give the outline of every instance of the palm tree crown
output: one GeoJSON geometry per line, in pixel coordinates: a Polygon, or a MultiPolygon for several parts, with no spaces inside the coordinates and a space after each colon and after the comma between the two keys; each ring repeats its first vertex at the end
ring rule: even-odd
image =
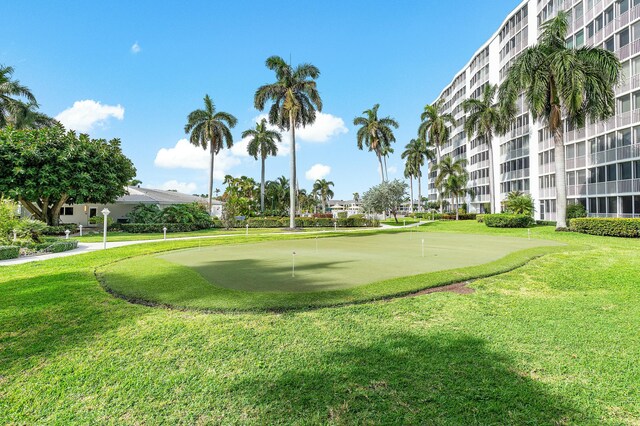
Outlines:
{"type": "Polygon", "coordinates": [[[27,87],[20,84],[19,80],[13,80],[12,77],[14,71],[13,67],[0,65],[0,128],[5,127],[11,119],[19,110],[22,103],[19,98],[24,98],[29,103],[38,106],[35,97],[27,87]]]}
{"type": "Polygon", "coordinates": [[[316,111],[322,111],[322,101],[317,88],[316,80],[320,75],[319,69],[311,64],[302,64],[294,68],[278,56],[271,56],[266,61],[266,67],[276,73],[276,82],[258,87],[254,97],[254,106],[260,111],[264,110],[267,102],[272,102],[268,115],[270,123],[290,131],[291,137],[291,167],[290,206],[290,227],[295,229],[296,195],[296,161],[295,128],[300,125],[305,126],[314,122],[316,117],[316,111]]]}
{"type": "Polygon", "coordinates": [[[316,194],[320,196],[321,201],[322,205],[323,213],[326,212],[326,203],[335,195],[331,188],[335,184],[331,181],[328,181],[324,179],[317,179],[313,185],[312,191],[316,194]]]}
{"type": "Polygon", "coordinates": [[[440,149],[448,140],[450,132],[450,127],[455,126],[456,122],[454,118],[451,114],[442,112],[444,105],[444,99],[440,99],[432,105],[426,105],[421,116],[421,123],[418,130],[420,138],[427,140],[436,148],[438,155],[438,159],[440,156],[440,149]]]}
{"type": "Polygon", "coordinates": [[[229,129],[235,127],[237,120],[234,116],[228,113],[220,111],[216,111],[215,105],[207,93],[204,98],[204,109],[198,109],[191,112],[187,118],[187,123],[184,128],[185,133],[190,135],[190,143],[196,146],[199,146],[206,150],[208,148],[210,152],[210,171],[208,196],[209,210],[211,213],[212,203],[214,159],[215,155],[226,145],[227,148],[231,148],[233,144],[233,138],[229,129]]]}
{"type": "MultiPolygon", "coordinates": [[[[427,149],[427,145],[425,139],[412,139],[405,147],[405,149],[401,155],[401,158],[406,160],[405,173],[405,177],[416,178],[418,181],[418,211],[422,211],[421,179],[422,175],[422,166],[424,166],[426,159],[430,158],[432,152],[427,149]]],[[[413,209],[413,196],[412,194],[411,207],[413,209]]]]}
{"type": "Polygon", "coordinates": [[[584,126],[586,119],[601,120],[611,117],[615,110],[615,87],[619,82],[621,65],[615,54],[599,47],[566,48],[566,39],[568,28],[567,12],[559,12],[557,16],[542,25],[539,43],[524,50],[510,68],[506,78],[500,89],[500,99],[505,110],[512,119],[517,112],[515,103],[522,92],[529,107],[533,120],[545,123],[554,139],[556,174],[556,216],[557,228],[566,228],[566,171],[563,134],[564,119],[576,129],[584,126]]]}
{"type": "Polygon", "coordinates": [[[267,128],[266,119],[263,118],[260,123],[257,123],[255,129],[251,129],[245,130],[242,134],[242,138],[250,138],[247,148],[248,153],[257,160],[259,156],[261,160],[261,186],[260,190],[261,196],[261,212],[264,212],[265,180],[265,160],[270,155],[277,156],[278,149],[277,142],[281,142],[281,134],[267,128]]]}
{"type": "Polygon", "coordinates": [[[379,104],[375,104],[372,109],[363,111],[363,116],[354,118],[353,124],[360,127],[357,133],[357,143],[358,149],[362,150],[366,146],[369,151],[375,152],[379,161],[382,180],[384,183],[385,179],[382,157],[393,151],[390,145],[396,141],[393,129],[397,129],[399,126],[398,122],[389,116],[381,118],[378,117],[379,104]]]}

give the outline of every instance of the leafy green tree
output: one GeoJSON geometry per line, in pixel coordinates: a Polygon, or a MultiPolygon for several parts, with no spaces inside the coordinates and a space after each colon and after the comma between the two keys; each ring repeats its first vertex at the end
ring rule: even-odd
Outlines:
{"type": "Polygon", "coordinates": [[[141,203],[136,205],[128,215],[129,221],[132,223],[143,223],[141,224],[158,223],[162,221],[160,219],[161,215],[161,211],[157,204],[147,204],[141,203]]]}
{"type": "Polygon", "coordinates": [[[296,127],[309,125],[314,123],[316,116],[316,111],[322,111],[322,101],[315,81],[320,75],[319,69],[311,64],[302,64],[294,68],[278,56],[271,56],[266,61],[266,67],[276,73],[276,82],[258,87],[254,97],[254,105],[259,111],[263,111],[268,101],[273,102],[268,114],[270,123],[290,132],[291,140],[291,156],[290,160],[291,170],[289,193],[289,206],[290,228],[295,228],[296,199],[296,155],[295,132],[296,127]]]}
{"type": "Polygon", "coordinates": [[[48,128],[23,130],[8,128],[0,131],[0,193],[22,204],[34,217],[51,225],[58,224],[60,209],[66,202],[79,204],[88,202],[102,204],[110,203],[126,193],[126,185],[137,173],[132,163],[122,152],[119,140],[90,139],[88,135],[64,130],[61,125],[48,128]]]}
{"type": "MultiPolygon", "coordinates": [[[[421,123],[418,130],[419,137],[424,140],[434,147],[436,156],[436,165],[440,163],[441,159],[441,149],[448,141],[451,127],[455,127],[456,123],[453,115],[443,112],[444,103],[444,99],[440,99],[433,104],[425,106],[421,118],[421,123]]],[[[440,210],[443,210],[442,198],[440,196],[440,210]]]]}
{"type": "Polygon", "coordinates": [[[266,196],[271,202],[272,215],[274,211],[280,215],[288,209],[289,201],[289,180],[284,176],[282,176],[273,181],[267,181],[265,185],[265,190],[266,196]]]}
{"type": "Polygon", "coordinates": [[[525,194],[519,191],[513,191],[508,193],[507,197],[504,202],[505,209],[507,213],[514,214],[523,214],[533,216],[535,211],[534,202],[530,194],[525,194]]]}
{"type": "Polygon", "coordinates": [[[21,99],[26,99],[29,104],[37,105],[35,97],[29,89],[18,81],[13,79],[14,68],[8,66],[0,65],[0,128],[4,128],[11,121],[13,116],[18,112],[22,104],[21,99]]]}
{"type": "Polygon", "coordinates": [[[517,114],[516,101],[522,92],[534,120],[544,123],[553,137],[555,149],[557,229],[566,229],[566,215],[567,199],[565,154],[563,137],[565,121],[575,128],[583,127],[587,118],[591,120],[603,120],[615,115],[615,94],[614,89],[620,78],[621,65],[614,53],[600,47],[567,48],[566,41],[568,29],[567,12],[560,11],[557,16],[542,25],[539,43],[524,50],[511,66],[501,87],[499,96],[503,107],[511,119],[517,114]]]}
{"type": "Polygon", "coordinates": [[[332,181],[328,181],[324,179],[319,179],[314,182],[312,191],[320,197],[322,208],[323,213],[327,212],[326,211],[326,207],[328,200],[334,196],[334,193],[331,188],[334,184],[332,181]]]}
{"type": "Polygon", "coordinates": [[[507,131],[509,123],[506,114],[495,101],[495,96],[498,89],[497,85],[487,84],[480,99],[469,98],[464,100],[462,104],[467,117],[464,126],[465,131],[470,139],[475,135],[483,140],[488,145],[489,161],[490,213],[495,213],[494,167],[493,160],[493,136],[496,134],[503,134],[507,131]]]}
{"type": "Polygon", "coordinates": [[[363,150],[366,145],[369,151],[373,151],[377,156],[379,163],[382,182],[385,182],[385,169],[383,165],[383,156],[385,156],[390,152],[391,146],[396,140],[393,130],[399,127],[398,122],[389,116],[381,118],[378,117],[379,104],[375,104],[372,109],[363,111],[363,116],[354,118],[353,124],[360,127],[357,132],[357,145],[359,150],[363,150]]]}
{"type": "Polygon", "coordinates": [[[187,118],[187,123],[184,128],[185,133],[190,135],[190,143],[196,146],[201,146],[204,150],[209,149],[210,153],[209,188],[208,189],[208,200],[209,214],[212,210],[213,178],[215,155],[226,145],[227,148],[231,148],[233,144],[233,138],[229,128],[235,127],[237,120],[234,116],[226,112],[216,111],[215,105],[207,93],[204,98],[204,109],[198,109],[191,112],[187,118]]]}
{"type": "Polygon", "coordinates": [[[202,223],[207,223],[211,221],[211,217],[207,211],[205,206],[199,203],[182,204],[177,204],[169,206],[161,210],[159,217],[160,223],[181,223],[185,224],[202,223]]]}
{"type": "Polygon", "coordinates": [[[262,213],[264,213],[265,181],[265,160],[270,155],[274,156],[277,155],[278,149],[277,142],[281,142],[281,137],[280,133],[268,129],[266,119],[262,119],[261,122],[256,125],[255,129],[248,129],[242,133],[242,138],[250,137],[247,149],[249,154],[257,160],[259,156],[261,160],[261,175],[260,198],[260,208],[262,213]]]}
{"type": "Polygon", "coordinates": [[[365,211],[372,211],[378,213],[390,211],[397,224],[397,212],[404,201],[406,196],[407,184],[397,179],[392,181],[384,182],[371,188],[363,194],[362,200],[365,211]]]}

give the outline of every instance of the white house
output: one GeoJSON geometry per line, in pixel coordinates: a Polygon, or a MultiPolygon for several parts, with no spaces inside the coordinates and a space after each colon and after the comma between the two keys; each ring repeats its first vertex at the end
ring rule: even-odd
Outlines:
{"type": "Polygon", "coordinates": [[[338,213],[347,212],[347,218],[355,214],[360,214],[364,213],[361,203],[354,200],[328,200],[328,207],[334,218],[338,217],[338,213]]]}
{"type": "MultiPolygon", "coordinates": [[[[106,207],[110,212],[109,216],[116,222],[124,222],[128,221],[127,215],[132,211],[135,206],[141,203],[155,205],[162,209],[171,205],[180,204],[187,204],[195,202],[206,204],[207,200],[202,197],[165,190],[143,188],[139,187],[127,187],[127,194],[117,199],[114,203],[108,204],[97,204],[93,203],[81,204],[66,204],[61,208],[60,223],[73,223],[85,226],[89,225],[89,219],[95,216],[101,215],[101,211],[106,207]]],[[[219,217],[222,215],[222,203],[217,200],[213,200],[212,215],[219,217]]]]}

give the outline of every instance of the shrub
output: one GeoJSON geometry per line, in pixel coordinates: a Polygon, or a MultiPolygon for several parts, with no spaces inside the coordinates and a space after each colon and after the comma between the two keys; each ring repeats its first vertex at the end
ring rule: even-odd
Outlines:
{"type": "MultiPolygon", "coordinates": [[[[96,216],[89,218],[89,224],[92,224],[96,225],[103,226],[104,222],[104,216],[102,215],[96,215],[96,216]]],[[[115,221],[114,221],[113,217],[109,216],[107,216],[107,226],[109,227],[113,225],[115,221]]]]}
{"type": "Polygon", "coordinates": [[[210,217],[204,205],[196,202],[188,204],[179,204],[168,206],[161,211],[158,222],[163,223],[182,223],[186,224],[195,223],[200,223],[210,221],[210,217]]]}
{"type": "Polygon", "coordinates": [[[634,238],[640,237],[640,219],[612,218],[575,218],[570,220],[570,229],[571,231],[601,236],[608,236],[634,238]]]}
{"type": "Polygon", "coordinates": [[[477,214],[476,217],[477,222],[479,223],[483,223],[485,214],[477,214]]]}
{"type": "Polygon", "coordinates": [[[147,204],[141,203],[136,205],[133,209],[128,215],[128,217],[131,223],[156,223],[160,221],[161,211],[159,207],[155,204],[147,204]]]}
{"type": "Polygon", "coordinates": [[[540,220],[536,221],[536,224],[540,226],[556,226],[557,223],[554,221],[549,221],[540,220]]]}
{"type": "Polygon", "coordinates": [[[36,220],[28,219],[22,219],[17,222],[15,229],[18,238],[30,240],[36,242],[41,241],[43,233],[47,226],[44,222],[36,220]]]}
{"type": "Polygon", "coordinates": [[[125,232],[132,233],[163,233],[163,228],[166,227],[168,232],[187,232],[212,228],[212,223],[209,219],[207,222],[189,223],[166,223],[144,224],[134,223],[120,224],[120,228],[125,232]]]}
{"type": "Polygon", "coordinates": [[[340,219],[346,219],[348,216],[348,212],[342,211],[344,212],[339,212],[337,213],[337,217],[340,219]]]}
{"type": "Polygon", "coordinates": [[[44,251],[51,253],[57,253],[66,251],[74,249],[78,247],[78,241],[74,240],[59,240],[46,247],[44,251]]]}
{"type": "Polygon", "coordinates": [[[484,214],[483,221],[487,227],[504,228],[526,228],[535,224],[534,220],[531,216],[524,214],[484,214]]]}
{"type": "Polygon", "coordinates": [[[579,204],[570,204],[567,208],[566,216],[567,220],[573,219],[576,218],[583,218],[587,217],[587,212],[584,206],[583,205],[578,203],[579,204]]]}
{"type": "MultiPolygon", "coordinates": [[[[444,214],[435,214],[434,217],[435,220],[456,220],[456,216],[455,213],[446,213],[444,214]]],[[[474,213],[459,213],[458,215],[458,219],[461,220],[476,220],[478,216],[474,213]]],[[[430,218],[429,214],[425,217],[430,218]]]]}
{"type": "Polygon", "coordinates": [[[519,191],[513,191],[508,194],[506,199],[504,202],[506,212],[510,214],[519,215],[526,215],[533,216],[534,210],[535,212],[534,202],[530,194],[525,194],[519,191]]]}
{"type": "Polygon", "coordinates": [[[55,226],[47,226],[43,229],[42,233],[45,235],[59,235],[57,236],[65,235],[65,231],[68,229],[72,233],[77,232],[78,228],[77,224],[63,224],[55,226]]]}
{"type": "Polygon", "coordinates": [[[312,216],[315,218],[325,218],[332,219],[333,217],[332,213],[317,213],[312,216]]]}
{"type": "Polygon", "coordinates": [[[17,246],[0,246],[0,260],[14,259],[19,257],[20,252],[20,248],[17,246]]]}

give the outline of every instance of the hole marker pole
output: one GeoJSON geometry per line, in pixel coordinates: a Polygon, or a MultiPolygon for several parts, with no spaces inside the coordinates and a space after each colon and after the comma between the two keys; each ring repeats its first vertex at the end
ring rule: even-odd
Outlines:
{"type": "Polygon", "coordinates": [[[297,252],[293,251],[292,256],[292,277],[295,277],[295,257],[296,253],[297,252]]]}
{"type": "Polygon", "coordinates": [[[246,227],[246,236],[248,236],[249,226],[249,224],[247,224],[246,227]]]}

